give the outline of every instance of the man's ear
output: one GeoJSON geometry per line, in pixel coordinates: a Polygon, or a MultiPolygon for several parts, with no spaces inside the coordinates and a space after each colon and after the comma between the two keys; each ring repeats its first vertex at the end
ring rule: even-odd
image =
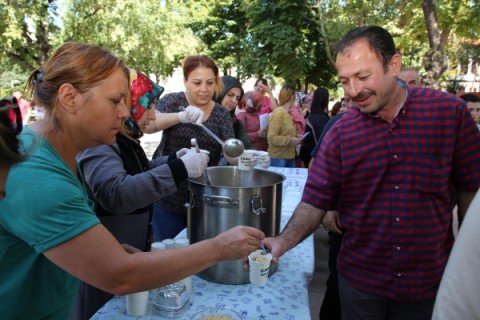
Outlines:
{"type": "Polygon", "coordinates": [[[66,111],[70,113],[75,114],[77,110],[78,105],[78,99],[77,99],[79,95],[78,91],[76,90],[74,86],[68,83],[64,83],[66,84],[62,84],[58,90],[58,95],[59,107],[63,108],[66,111]]]}
{"type": "Polygon", "coordinates": [[[402,59],[401,55],[397,53],[398,54],[393,55],[390,62],[389,66],[390,70],[394,76],[398,76],[399,73],[401,69],[402,59]]]}

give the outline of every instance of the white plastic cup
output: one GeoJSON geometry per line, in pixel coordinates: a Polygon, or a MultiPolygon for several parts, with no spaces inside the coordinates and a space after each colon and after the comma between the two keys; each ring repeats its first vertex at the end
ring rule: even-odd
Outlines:
{"type": "Polygon", "coordinates": [[[265,255],[262,255],[262,250],[258,250],[248,255],[249,261],[249,278],[251,283],[260,286],[264,286],[267,282],[269,274],[270,264],[273,256],[269,253],[265,255]]]}
{"type": "Polygon", "coordinates": [[[171,249],[175,248],[175,240],[168,238],[163,240],[162,239],[162,243],[164,243],[166,247],[166,249],[171,249]]]}
{"type": "Polygon", "coordinates": [[[264,167],[266,166],[266,164],[265,162],[268,156],[268,152],[266,151],[259,150],[257,151],[256,152],[257,157],[258,155],[257,165],[264,167]]]}
{"type": "Polygon", "coordinates": [[[179,248],[188,246],[189,245],[190,245],[189,239],[185,238],[181,238],[173,240],[175,241],[175,248],[179,248]]]}
{"type": "Polygon", "coordinates": [[[250,166],[251,160],[255,153],[255,150],[245,150],[243,154],[239,157],[238,162],[238,168],[241,170],[249,170],[253,168],[250,166]]]}
{"type": "Polygon", "coordinates": [[[149,291],[144,291],[142,292],[134,293],[126,295],[127,315],[136,317],[145,315],[148,309],[148,305],[149,291]]]}
{"type": "Polygon", "coordinates": [[[162,242],[153,242],[151,245],[151,252],[160,251],[165,250],[166,249],[166,245],[162,242]]]}

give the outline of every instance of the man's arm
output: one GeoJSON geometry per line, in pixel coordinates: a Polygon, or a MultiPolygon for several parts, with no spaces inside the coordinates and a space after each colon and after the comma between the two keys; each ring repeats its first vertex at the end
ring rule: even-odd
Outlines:
{"type": "Polygon", "coordinates": [[[287,251],[294,247],[313,233],[322,221],[325,214],[325,210],[319,209],[313,206],[303,202],[301,202],[297,207],[289,221],[278,237],[265,239],[265,244],[269,247],[273,257],[274,257],[274,262],[287,251]]]}

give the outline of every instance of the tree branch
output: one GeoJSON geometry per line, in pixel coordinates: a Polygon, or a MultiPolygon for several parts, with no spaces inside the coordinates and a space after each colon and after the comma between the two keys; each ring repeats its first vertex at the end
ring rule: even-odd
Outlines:
{"type": "Polygon", "coordinates": [[[323,38],[325,42],[325,46],[327,57],[330,63],[335,67],[335,61],[332,54],[328,38],[328,36],[325,30],[323,19],[322,5],[323,1],[321,0],[319,1],[318,10],[320,21],[320,25],[322,37],[323,38]]]}

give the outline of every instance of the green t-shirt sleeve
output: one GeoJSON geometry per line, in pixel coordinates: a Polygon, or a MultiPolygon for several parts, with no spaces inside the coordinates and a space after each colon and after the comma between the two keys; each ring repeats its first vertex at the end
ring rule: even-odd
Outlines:
{"type": "Polygon", "coordinates": [[[30,245],[36,252],[41,253],[70,239],[99,223],[99,221],[94,212],[87,195],[81,183],[71,172],[58,172],[58,168],[52,168],[52,172],[39,174],[39,170],[28,170],[28,168],[21,168],[21,163],[19,168],[12,170],[7,182],[7,190],[21,190],[21,192],[9,192],[0,207],[7,211],[0,215],[4,226],[12,233],[30,245]]]}

